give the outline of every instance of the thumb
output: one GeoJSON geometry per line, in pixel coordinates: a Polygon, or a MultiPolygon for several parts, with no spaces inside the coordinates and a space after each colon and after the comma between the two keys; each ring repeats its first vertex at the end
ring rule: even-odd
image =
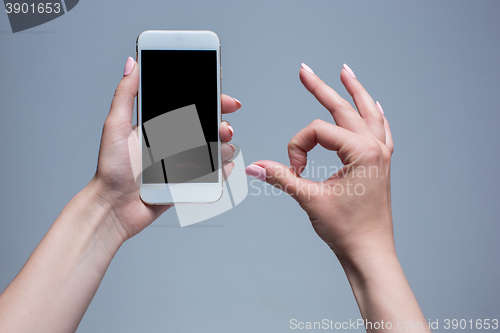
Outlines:
{"type": "Polygon", "coordinates": [[[290,168],[282,164],[272,161],[262,160],[257,162],[256,162],[246,168],[246,174],[255,178],[262,180],[275,187],[283,191],[291,196],[296,200],[300,202],[302,198],[307,196],[309,186],[315,183],[296,175],[290,168]]]}
{"type": "Polygon", "coordinates": [[[137,95],[139,84],[139,72],[135,61],[131,56],[127,60],[124,71],[123,77],[116,89],[107,120],[109,120],[113,125],[118,126],[129,123],[131,127],[135,98],[137,95]]]}

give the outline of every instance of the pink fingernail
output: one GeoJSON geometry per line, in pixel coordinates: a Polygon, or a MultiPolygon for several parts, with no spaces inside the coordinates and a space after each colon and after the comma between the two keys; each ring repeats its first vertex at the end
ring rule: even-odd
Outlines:
{"type": "Polygon", "coordinates": [[[229,125],[227,125],[227,126],[231,133],[231,136],[235,135],[234,134],[234,129],[229,125]]]}
{"type": "Polygon", "coordinates": [[[314,74],[313,70],[307,65],[304,63],[302,63],[301,66],[302,68],[311,73],[314,74]]]}
{"type": "Polygon", "coordinates": [[[125,67],[123,75],[124,77],[130,75],[135,65],[135,62],[133,58],[132,57],[128,57],[125,67]]]}
{"type": "Polygon", "coordinates": [[[343,66],[344,70],[345,68],[347,72],[354,78],[356,78],[355,74],[354,73],[350,67],[346,64],[344,62],[343,66]]]}
{"type": "Polygon", "coordinates": [[[241,108],[242,104],[241,103],[238,99],[234,98],[233,98],[236,102],[238,104],[238,108],[241,108]]]}
{"type": "Polygon", "coordinates": [[[245,170],[246,174],[250,176],[260,180],[265,181],[266,177],[266,170],[263,168],[257,165],[249,165],[245,170]]]}
{"type": "Polygon", "coordinates": [[[384,112],[382,107],[378,101],[376,101],[376,104],[382,114],[384,115],[384,112]]]}

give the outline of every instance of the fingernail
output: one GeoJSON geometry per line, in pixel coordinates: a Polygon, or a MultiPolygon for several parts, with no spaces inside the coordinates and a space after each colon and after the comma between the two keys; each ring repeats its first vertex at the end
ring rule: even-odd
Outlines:
{"type": "Polygon", "coordinates": [[[129,75],[132,71],[134,67],[135,63],[134,59],[131,57],[130,56],[127,60],[124,71],[123,75],[124,77],[129,75]]]}
{"type": "Polygon", "coordinates": [[[313,70],[307,65],[304,63],[302,63],[301,66],[302,68],[311,73],[314,74],[313,70]]]}
{"type": "Polygon", "coordinates": [[[238,108],[241,108],[242,104],[241,103],[238,99],[234,98],[233,98],[238,105],[238,108]]]}
{"type": "Polygon", "coordinates": [[[378,101],[376,101],[376,104],[382,114],[384,115],[384,112],[382,107],[378,101]]]}
{"type": "Polygon", "coordinates": [[[227,125],[227,126],[231,133],[231,136],[235,135],[234,134],[234,129],[229,125],[227,125]]]}
{"type": "Polygon", "coordinates": [[[234,145],[230,144],[228,144],[232,149],[233,151],[233,155],[235,153],[236,149],[234,145]]]}
{"type": "Polygon", "coordinates": [[[249,165],[245,170],[246,174],[250,176],[260,180],[265,181],[266,177],[266,170],[263,168],[257,165],[249,165]]]}
{"type": "Polygon", "coordinates": [[[355,74],[354,73],[350,67],[346,64],[344,62],[343,66],[344,70],[345,68],[347,72],[354,78],[356,78],[355,74]]]}

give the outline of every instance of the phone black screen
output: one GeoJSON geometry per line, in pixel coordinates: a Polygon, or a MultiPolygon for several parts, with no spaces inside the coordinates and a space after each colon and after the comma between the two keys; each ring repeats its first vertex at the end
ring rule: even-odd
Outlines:
{"type": "Polygon", "coordinates": [[[217,54],[215,50],[141,50],[141,89],[142,129],[143,133],[142,144],[143,172],[141,181],[145,184],[172,183],[203,183],[218,182],[219,157],[218,152],[218,118],[217,109],[219,97],[217,91],[217,54]]]}

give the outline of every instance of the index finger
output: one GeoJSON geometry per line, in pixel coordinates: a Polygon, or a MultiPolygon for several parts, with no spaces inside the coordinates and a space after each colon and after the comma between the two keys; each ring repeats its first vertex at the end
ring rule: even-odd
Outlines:
{"type": "Polygon", "coordinates": [[[295,173],[298,175],[303,171],[307,163],[307,154],[318,144],[329,150],[336,151],[343,164],[347,166],[355,156],[356,151],[355,147],[360,141],[360,136],[341,127],[317,119],[296,134],[288,144],[288,152],[290,160],[290,164],[295,173]]]}

